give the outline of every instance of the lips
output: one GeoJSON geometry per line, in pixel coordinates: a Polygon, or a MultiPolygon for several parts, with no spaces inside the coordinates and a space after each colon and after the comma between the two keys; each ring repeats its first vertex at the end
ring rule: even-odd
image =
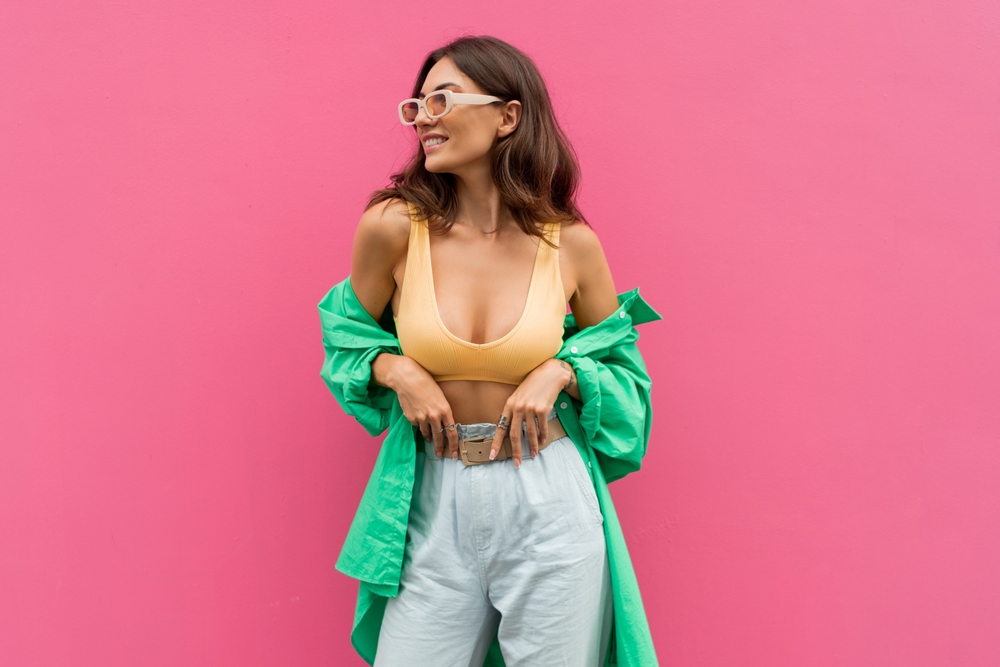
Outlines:
{"type": "MultiPolygon", "coordinates": [[[[445,143],[447,142],[447,138],[442,141],[431,144],[424,143],[425,154],[431,152],[437,149],[445,143]]],[[[436,140],[433,136],[431,139],[436,140]]]]}

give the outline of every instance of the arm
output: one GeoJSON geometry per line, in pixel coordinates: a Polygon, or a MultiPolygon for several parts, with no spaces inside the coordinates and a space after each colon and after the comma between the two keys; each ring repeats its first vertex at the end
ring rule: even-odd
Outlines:
{"type": "Polygon", "coordinates": [[[577,402],[580,425],[589,444],[593,447],[608,483],[640,468],[648,444],[652,417],[650,397],[651,382],[636,342],[639,336],[633,325],[662,318],[638,295],[637,289],[617,296],[604,253],[596,236],[586,227],[588,233],[577,233],[573,239],[574,275],[578,276],[577,289],[570,302],[576,325],[556,359],[573,367],[576,391],[565,390],[577,402]]]}
{"type": "Polygon", "coordinates": [[[595,232],[588,226],[581,224],[576,224],[563,228],[561,239],[566,259],[564,273],[576,286],[569,302],[577,327],[581,330],[603,321],[618,308],[619,304],[613,278],[602,246],[595,232]]]}
{"type": "MultiPolygon", "coordinates": [[[[590,227],[583,224],[574,224],[561,228],[561,257],[565,258],[562,274],[576,285],[569,301],[576,324],[582,329],[604,320],[619,307],[615,286],[603,248],[596,234],[590,227]]],[[[562,371],[562,390],[577,400],[583,400],[575,370],[572,364],[560,359],[552,360],[562,371]]]]}
{"type": "Polygon", "coordinates": [[[398,200],[388,200],[375,205],[363,212],[353,238],[351,265],[351,282],[358,299],[375,322],[380,319],[396,288],[395,275],[405,257],[409,232],[409,222],[405,203],[398,200]]]}
{"type": "Polygon", "coordinates": [[[377,322],[390,300],[394,287],[393,270],[405,248],[408,231],[408,219],[403,225],[391,201],[376,205],[365,211],[356,229],[352,254],[352,274],[329,291],[319,304],[325,354],[321,376],[346,413],[355,417],[371,435],[376,435],[387,429],[390,410],[394,396],[391,388],[397,363],[403,359],[396,337],[383,329],[377,322]]]}
{"type": "MultiPolygon", "coordinates": [[[[352,252],[351,284],[359,301],[371,317],[377,321],[382,317],[396,288],[395,276],[405,254],[408,241],[410,224],[406,204],[399,200],[387,200],[371,207],[363,213],[355,233],[352,252]]],[[[372,382],[381,387],[394,388],[395,382],[401,356],[393,353],[380,353],[372,360],[372,382]]]]}

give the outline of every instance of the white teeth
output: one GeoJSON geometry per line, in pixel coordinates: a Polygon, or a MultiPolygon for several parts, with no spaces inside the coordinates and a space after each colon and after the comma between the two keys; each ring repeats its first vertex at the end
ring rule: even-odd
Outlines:
{"type": "Polygon", "coordinates": [[[434,138],[427,140],[424,145],[426,146],[430,146],[439,144],[444,142],[445,140],[446,139],[438,138],[434,138]]]}

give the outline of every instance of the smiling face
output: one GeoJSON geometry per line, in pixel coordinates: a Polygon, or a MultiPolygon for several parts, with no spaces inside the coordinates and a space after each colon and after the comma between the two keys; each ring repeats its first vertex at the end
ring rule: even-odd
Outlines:
{"type": "MultiPolygon", "coordinates": [[[[456,103],[449,113],[437,119],[430,119],[422,109],[416,117],[414,127],[425,154],[425,167],[428,171],[438,173],[458,173],[473,165],[488,162],[490,153],[497,139],[513,131],[516,117],[511,125],[511,116],[518,116],[510,107],[521,104],[515,101],[504,104],[469,105],[456,103]]],[[[450,58],[444,57],[430,69],[418,96],[422,99],[435,90],[448,89],[457,93],[489,94],[459,70],[450,58]]]]}

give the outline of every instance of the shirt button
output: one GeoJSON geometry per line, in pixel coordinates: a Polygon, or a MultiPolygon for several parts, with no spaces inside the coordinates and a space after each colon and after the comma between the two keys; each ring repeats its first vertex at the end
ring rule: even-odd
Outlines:
{"type": "Polygon", "coordinates": [[[565,402],[561,402],[560,404],[560,408],[562,409],[566,409],[567,407],[567,403],[565,402]]]}
{"type": "Polygon", "coordinates": [[[619,313],[619,317],[621,318],[624,318],[626,314],[624,311],[622,311],[619,313]]]}
{"type": "Polygon", "coordinates": [[[576,346],[572,346],[570,349],[571,353],[575,353],[574,354],[578,352],[578,348],[576,346]]]}
{"type": "Polygon", "coordinates": [[[591,467],[592,469],[592,462],[588,461],[588,467],[591,467]]]}

